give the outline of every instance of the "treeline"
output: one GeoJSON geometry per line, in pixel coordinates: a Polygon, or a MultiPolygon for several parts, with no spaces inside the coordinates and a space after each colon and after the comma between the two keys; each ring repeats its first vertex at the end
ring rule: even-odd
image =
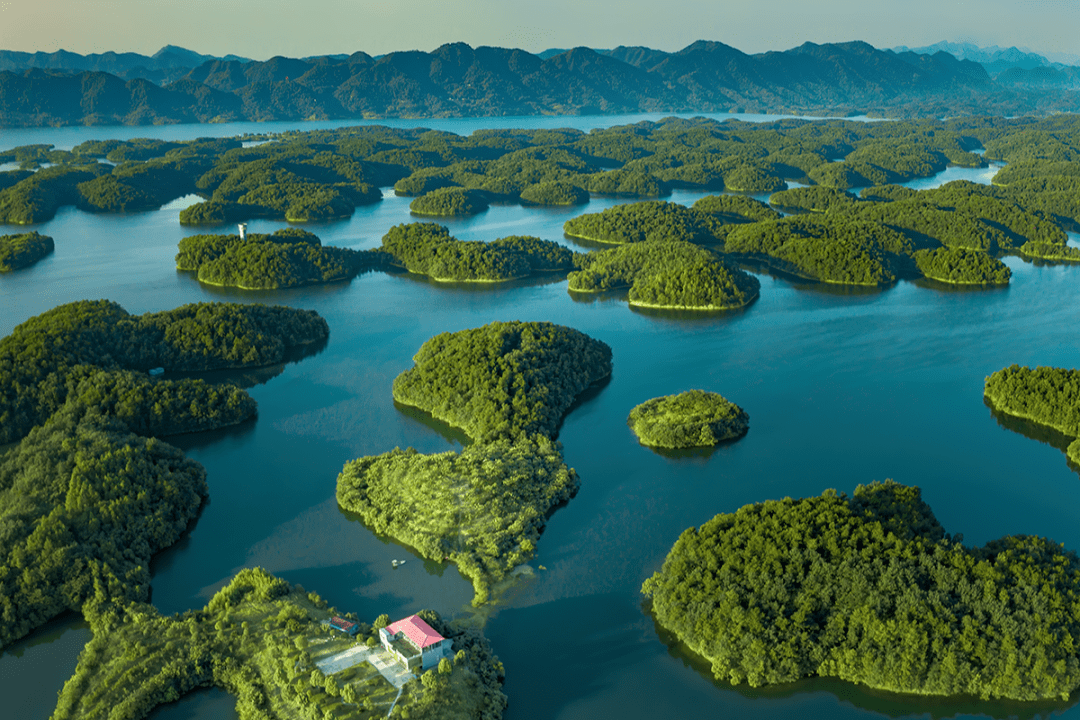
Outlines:
{"type": "Polygon", "coordinates": [[[358,514],[370,528],[409,545],[426,559],[457,562],[460,571],[473,581],[476,606],[487,601],[493,586],[533,556],[549,510],[574,495],[580,483],[575,472],[566,466],[554,437],[562,417],[582,391],[611,373],[611,348],[573,329],[546,323],[509,322],[435,336],[424,344],[414,357],[415,366],[394,379],[394,400],[421,409],[465,431],[475,442],[460,453],[421,455],[411,448],[358,459],[346,464],[338,478],[337,497],[340,506],[358,514]]]}
{"type": "MultiPolygon", "coordinates": [[[[81,654],[75,673],[61,691],[52,720],[126,718],[137,720],[148,715],[156,707],[176,700],[197,687],[217,686],[236,696],[236,711],[241,720],[282,720],[289,718],[320,720],[331,717],[367,720],[387,716],[382,700],[392,701],[396,695],[389,683],[365,663],[363,674],[347,671],[326,675],[315,665],[309,646],[328,640],[325,621],[337,612],[318,596],[258,569],[243,569],[202,608],[172,617],[163,617],[150,605],[94,602],[87,611],[94,635],[81,654]]],[[[503,667],[477,630],[443,621],[436,613],[425,609],[419,613],[436,631],[453,638],[456,654],[419,678],[406,683],[396,705],[401,716],[425,717],[446,716],[498,720],[506,706],[506,697],[501,691],[503,667]]],[[[372,623],[360,623],[363,634],[357,638],[376,645],[377,629],[388,622],[383,615],[372,623]]]]}
{"type": "Polygon", "coordinates": [[[0,272],[8,272],[30,266],[54,251],[54,242],[52,237],[35,232],[0,236],[0,272]]]}
{"type": "Polygon", "coordinates": [[[356,206],[378,201],[381,188],[392,186],[399,195],[417,196],[417,211],[447,214],[476,211],[491,202],[535,204],[577,204],[594,194],[639,198],[664,198],[674,187],[716,191],[771,192],[785,190],[788,180],[837,189],[901,182],[937,173],[948,163],[984,167],[986,161],[971,151],[993,141],[997,157],[1038,168],[1013,177],[1003,194],[1050,217],[1080,216],[1080,203],[1069,190],[1069,176],[1039,174],[1065,154],[1048,145],[1045,153],[1019,155],[1007,141],[1022,147],[1029,137],[1038,148],[1039,133],[1053,134],[1059,146],[1075,148],[1078,134],[1075,119],[1048,120],[975,118],[870,123],[835,120],[818,121],[786,120],[759,124],[676,118],[584,132],[573,130],[480,129],[467,137],[440,131],[372,126],[278,134],[252,147],[242,147],[239,139],[170,142],[146,140],[87,141],[67,153],[33,145],[8,151],[29,164],[44,158],[65,163],[30,174],[0,173],[0,209],[0,222],[35,222],[48,219],[60,205],[71,204],[99,211],[128,211],[156,207],[183,194],[198,193],[206,200],[181,212],[181,223],[219,224],[261,217],[294,221],[334,219],[349,216],[356,206]],[[103,156],[119,164],[113,169],[95,161],[103,156]]]}
{"type": "Polygon", "coordinates": [[[931,279],[952,284],[992,284],[1003,285],[1008,284],[1011,277],[1011,271],[1003,262],[984,253],[960,247],[950,247],[916,251],[913,255],[917,266],[924,276],[931,279]]]}
{"type": "Polygon", "coordinates": [[[1068,699],[1080,684],[1080,662],[1074,649],[1080,638],[1080,559],[1054,542],[1034,536],[1009,536],[972,549],[945,534],[917,489],[889,482],[858,486],[852,499],[829,490],[819,497],[758,503],[683,531],[659,571],[643,584],[658,623],[711,662],[713,674],[720,680],[759,686],[792,682],[804,677],[829,676],[892,692],[1021,700],[1068,699]]]}
{"type": "Polygon", "coordinates": [[[461,241],[451,236],[447,227],[431,223],[410,223],[393,226],[383,237],[381,249],[392,258],[389,262],[414,273],[426,275],[440,281],[481,282],[499,282],[525,277],[536,272],[555,271],[568,271],[574,267],[575,253],[557,243],[530,236],[510,236],[489,242],[479,241],[461,241]]]}
{"type": "Polygon", "coordinates": [[[176,260],[178,270],[195,272],[199,281],[207,284],[252,289],[278,289],[350,279],[363,270],[383,265],[385,258],[381,253],[324,246],[316,235],[296,228],[283,228],[271,234],[248,233],[243,240],[237,235],[199,235],[186,237],[179,242],[176,260]]]}
{"type": "Polygon", "coordinates": [[[134,370],[143,372],[158,367],[178,371],[205,370],[269,365],[283,361],[288,350],[325,339],[329,332],[325,321],[314,312],[281,307],[208,303],[186,305],[171,311],[132,316],[117,304],[105,300],[68,303],[30,319],[16,327],[10,335],[0,340],[0,443],[15,442],[61,407],[81,380],[101,371],[134,370]]]}
{"type": "Polygon", "coordinates": [[[1080,466],[1080,370],[1045,367],[1030,368],[1014,364],[992,374],[985,379],[984,398],[994,410],[1051,428],[1069,437],[1078,438],[1066,448],[1068,458],[1080,466]]]}
{"type": "Polygon", "coordinates": [[[761,284],[755,277],[722,262],[710,251],[683,241],[649,240],[587,254],[578,258],[579,271],[570,273],[568,287],[570,292],[597,292],[629,287],[628,299],[632,306],[675,309],[724,310],[745,306],[758,296],[761,284]]]}
{"type": "Polygon", "coordinates": [[[634,407],[628,417],[628,424],[643,445],[670,449],[713,446],[723,440],[740,437],[746,433],[749,427],[749,416],[744,410],[717,393],[698,390],[689,390],[678,394],[653,398],[634,407]]]}

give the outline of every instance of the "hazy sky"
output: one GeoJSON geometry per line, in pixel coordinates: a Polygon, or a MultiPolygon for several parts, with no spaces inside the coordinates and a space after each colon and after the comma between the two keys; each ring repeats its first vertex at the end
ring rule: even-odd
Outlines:
{"type": "Polygon", "coordinates": [[[699,39],[718,40],[750,53],[791,48],[807,41],[819,43],[862,39],[878,47],[927,45],[942,40],[967,41],[982,45],[1027,46],[1036,51],[1080,53],[1080,2],[1073,0],[777,0],[759,3],[748,0],[605,0],[544,0],[523,5],[509,0],[85,0],[0,0],[0,49],[48,52],[63,49],[84,54],[112,50],[151,54],[167,43],[218,56],[232,53],[257,59],[364,51],[373,55],[399,50],[431,50],[446,42],[517,47],[533,52],[552,47],[642,45],[673,52],[699,39]]]}

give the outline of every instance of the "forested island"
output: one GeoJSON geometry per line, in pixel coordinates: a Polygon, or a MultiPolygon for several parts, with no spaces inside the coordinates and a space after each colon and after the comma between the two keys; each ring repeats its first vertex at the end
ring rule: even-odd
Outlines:
{"type": "Polygon", "coordinates": [[[383,237],[381,250],[390,257],[389,263],[442,282],[503,282],[526,277],[535,273],[555,271],[567,272],[575,267],[575,253],[556,242],[529,236],[511,236],[490,241],[462,241],[452,237],[447,227],[431,223],[407,223],[392,227],[383,237]]]}
{"type": "Polygon", "coordinates": [[[423,455],[410,448],[358,459],[347,464],[338,478],[337,499],[340,506],[359,515],[370,529],[407,544],[425,558],[438,561],[452,560],[474,584],[476,606],[488,601],[493,585],[533,557],[548,511],[571,498],[580,484],[576,473],[564,464],[556,437],[559,422],[580,393],[611,373],[611,348],[571,328],[540,322],[496,322],[481,328],[437,335],[425,343],[414,357],[415,366],[395,378],[393,392],[395,401],[419,408],[464,431],[474,441],[460,453],[423,455]]]}
{"type": "Polygon", "coordinates": [[[569,292],[598,292],[629,287],[628,299],[631,306],[665,309],[706,310],[729,310],[746,306],[759,295],[760,284],[756,277],[723,262],[709,250],[681,241],[656,240],[629,244],[608,250],[593,252],[577,258],[578,271],[570,273],[568,287],[569,292]]]}
{"type": "Polygon", "coordinates": [[[1080,370],[1045,367],[1030,368],[1014,364],[992,374],[985,379],[984,390],[984,399],[993,410],[1050,428],[1069,437],[1076,438],[1066,449],[1067,459],[1080,466],[1080,370]]]}
{"type": "Polygon", "coordinates": [[[172,311],[131,316],[115,303],[85,301],[61,306],[20,324],[0,344],[0,443],[17,443],[0,458],[0,592],[0,647],[12,642],[66,610],[81,611],[88,602],[144,601],[149,591],[149,562],[153,554],[177,541],[208,495],[204,469],[156,436],[221,428],[254,416],[256,403],[244,390],[230,384],[215,386],[198,379],[164,380],[148,376],[147,369],[194,370],[262,365],[282,361],[288,349],[327,337],[326,322],[314,313],[286,308],[216,304],[187,305],[172,311]]]}
{"type": "Polygon", "coordinates": [[[1080,662],[1075,651],[1080,637],[1080,558],[1045,538],[1011,535],[972,549],[946,534],[916,488],[888,482],[859,486],[851,498],[831,490],[818,497],[772,501],[746,506],[683,532],[658,571],[642,585],[658,623],[710,663],[716,679],[758,687],[818,676],[834,677],[891,692],[1019,700],[1068,699],[1080,684],[1080,662]]]}
{"type": "Polygon", "coordinates": [[[30,266],[54,251],[54,242],[52,237],[35,232],[14,234],[0,236],[0,272],[9,272],[30,266]]]}
{"type": "Polygon", "coordinates": [[[428,192],[414,200],[410,204],[410,211],[417,215],[454,217],[472,215],[482,212],[488,208],[488,200],[486,194],[482,192],[465,188],[451,187],[445,187],[428,192]]]}
{"type": "Polygon", "coordinates": [[[94,635],[81,654],[75,674],[64,686],[51,720],[91,720],[121,717],[136,720],[147,716],[155,707],[172,702],[198,687],[221,687],[236,697],[236,710],[240,720],[324,720],[328,718],[363,720],[387,717],[391,706],[398,717],[459,717],[499,720],[508,700],[501,691],[503,667],[479,632],[460,623],[447,623],[433,611],[421,611],[422,618],[437,632],[452,638],[456,655],[404,684],[400,693],[367,662],[358,662],[343,670],[324,672],[319,662],[358,645],[376,646],[378,629],[390,623],[385,614],[370,623],[360,623],[354,615],[345,616],[360,627],[355,639],[328,627],[327,621],[338,613],[317,595],[256,568],[242,570],[202,608],[168,618],[147,604],[93,603],[86,611],[94,635]]]}
{"type": "Polygon", "coordinates": [[[363,270],[381,266],[387,258],[377,252],[324,246],[315,234],[296,228],[282,228],[270,234],[251,233],[242,238],[238,235],[198,235],[186,237],[179,242],[176,262],[178,270],[195,272],[199,281],[211,285],[237,287],[243,289],[278,289],[350,279],[363,270]]]}
{"type": "Polygon", "coordinates": [[[717,393],[698,390],[689,390],[678,394],[653,398],[634,407],[628,417],[628,424],[643,445],[671,449],[714,446],[721,441],[740,437],[749,429],[749,417],[746,411],[717,393]]]}

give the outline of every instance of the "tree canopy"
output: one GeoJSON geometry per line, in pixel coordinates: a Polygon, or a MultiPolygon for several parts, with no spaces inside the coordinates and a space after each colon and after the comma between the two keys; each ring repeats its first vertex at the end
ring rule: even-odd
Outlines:
{"type": "Polygon", "coordinates": [[[739,437],[747,432],[749,425],[749,416],[744,410],[717,393],[698,390],[690,390],[677,394],[650,399],[634,407],[628,416],[628,424],[643,445],[670,449],[711,446],[728,439],[739,437]]]}

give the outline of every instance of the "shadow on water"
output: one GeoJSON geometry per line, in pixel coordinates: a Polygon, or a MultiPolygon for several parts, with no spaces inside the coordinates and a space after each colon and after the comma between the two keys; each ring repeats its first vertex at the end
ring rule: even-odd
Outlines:
{"type": "Polygon", "coordinates": [[[668,649],[669,654],[710,681],[719,691],[738,694],[749,699],[785,699],[815,693],[829,693],[859,709],[874,712],[893,718],[916,716],[927,716],[935,720],[943,720],[961,715],[977,715],[1003,720],[1035,720],[1062,713],[1075,705],[1080,698],[1076,693],[1067,701],[1031,701],[981,700],[972,696],[928,696],[903,694],[877,690],[834,678],[809,678],[786,684],[755,688],[743,684],[737,685],[718,679],[713,675],[710,662],[693,651],[657,622],[649,602],[644,601],[641,610],[652,619],[658,637],[668,649]]]}
{"type": "Polygon", "coordinates": [[[191,451],[207,447],[226,439],[238,442],[246,438],[250,438],[256,429],[258,419],[257,415],[238,424],[205,431],[165,436],[161,439],[187,453],[191,451]]]}
{"type": "Polygon", "coordinates": [[[329,342],[328,337],[317,341],[289,348],[283,355],[281,362],[261,367],[235,368],[205,371],[166,371],[161,377],[162,379],[173,380],[190,378],[203,380],[212,385],[230,383],[245,389],[264,384],[283,373],[287,365],[294,364],[323,353],[329,342]]]}
{"type": "Polygon", "coordinates": [[[716,452],[721,449],[733,445],[747,435],[748,430],[738,436],[720,441],[714,445],[709,446],[686,448],[666,448],[649,446],[639,443],[643,447],[667,459],[677,461],[701,461],[708,460],[716,452]]]}
{"type": "Polygon", "coordinates": [[[958,293],[1007,292],[1011,287],[1007,284],[956,284],[943,282],[924,277],[910,280],[912,284],[918,287],[943,293],[958,293]]]}
{"type": "Polygon", "coordinates": [[[393,405],[401,414],[432,430],[452,445],[464,447],[473,443],[472,439],[462,430],[434,417],[428,412],[412,406],[406,405],[394,400],[393,405]]]}
{"type": "Polygon", "coordinates": [[[552,439],[558,439],[559,433],[566,418],[576,410],[594,401],[599,395],[610,383],[614,373],[611,372],[588,386],[579,394],[567,409],[556,425],[552,439]]]}
{"type": "Polygon", "coordinates": [[[605,291],[593,292],[584,292],[568,290],[568,294],[573,301],[579,303],[584,304],[626,302],[628,299],[629,288],[625,287],[605,291]]]}
{"type": "Polygon", "coordinates": [[[571,236],[564,233],[564,238],[573,244],[588,250],[607,250],[619,247],[620,243],[607,243],[590,240],[583,238],[571,236]]]}
{"type": "Polygon", "coordinates": [[[375,538],[384,545],[388,546],[393,545],[403,548],[413,555],[413,559],[423,565],[425,572],[436,577],[442,577],[446,571],[453,563],[449,561],[437,561],[424,558],[418,549],[407,543],[387,535],[382,534],[371,528],[365,523],[361,515],[346,509],[338,505],[338,510],[342,517],[348,521],[361,525],[375,538]]]}
{"type": "Polygon", "coordinates": [[[465,292],[482,293],[497,292],[532,287],[537,287],[565,282],[567,277],[567,271],[547,271],[532,274],[526,277],[500,282],[468,282],[438,281],[426,275],[407,272],[398,272],[388,273],[404,280],[420,284],[427,285],[454,292],[465,292]]]}
{"type": "Polygon", "coordinates": [[[1029,420],[1009,415],[994,408],[984,396],[984,403],[990,410],[992,416],[1001,427],[1024,436],[1030,439],[1050,445],[1064,453],[1068,447],[1075,439],[1054,429],[1029,420]]]}
{"type": "Polygon", "coordinates": [[[191,534],[205,511],[212,501],[210,497],[206,497],[202,502],[194,517],[190,520],[179,538],[172,544],[152,556],[148,566],[151,577],[151,583],[147,602],[153,602],[153,578],[162,573],[168,573],[179,559],[182,562],[191,543],[191,534]]]}
{"type": "Polygon", "coordinates": [[[146,716],[148,720],[211,720],[233,720],[239,717],[236,711],[236,699],[220,687],[196,688],[174,702],[159,705],[146,716]]]}
{"type": "Polygon", "coordinates": [[[714,323],[718,321],[725,321],[744,315],[758,301],[760,294],[745,305],[737,308],[718,310],[688,310],[641,307],[633,305],[628,305],[629,309],[636,314],[653,319],[667,321],[676,321],[687,324],[692,323],[714,323]]]}

